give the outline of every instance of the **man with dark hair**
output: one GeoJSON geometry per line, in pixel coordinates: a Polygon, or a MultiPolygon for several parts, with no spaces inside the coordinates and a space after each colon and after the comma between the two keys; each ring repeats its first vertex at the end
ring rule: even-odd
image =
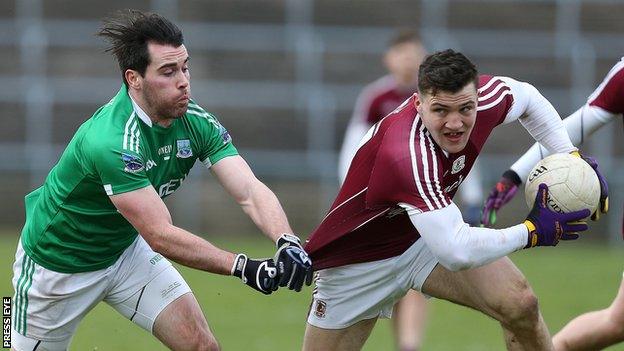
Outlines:
{"type": "Polygon", "coordinates": [[[363,136],[370,127],[392,111],[404,101],[417,91],[417,85],[418,67],[426,55],[426,51],[415,31],[403,30],[390,39],[388,48],[383,57],[383,63],[389,73],[366,86],[359,95],[350,121],[346,130],[339,158],[339,175],[340,181],[344,180],[350,163],[357,150],[357,146],[363,136]]]}
{"type": "Polygon", "coordinates": [[[268,295],[282,285],[299,291],[304,283],[311,284],[311,263],[290,226],[277,198],[253,173],[237,151],[227,130],[191,98],[188,56],[179,27],[157,14],[129,11],[105,22],[99,34],[111,43],[109,50],[117,57],[124,83],[115,97],[100,109],[79,128],[42,186],[25,197],[26,221],[17,250],[13,281],[15,291],[12,339],[14,350],[66,350],[80,321],[99,301],[105,301],[124,316],[154,335],[169,348],[175,350],[218,350],[219,346],[209,327],[198,303],[188,285],[167,258],[186,266],[214,273],[235,276],[255,290],[268,295]],[[255,260],[220,249],[200,237],[173,225],[170,214],[162,199],[175,191],[186,177],[197,159],[205,164],[263,233],[277,243],[276,262],[272,259],[255,260]]]}
{"type": "Polygon", "coordinates": [[[524,248],[558,245],[559,240],[574,240],[588,226],[582,220],[590,214],[588,210],[565,214],[556,213],[546,208],[547,186],[541,184],[534,206],[523,223],[499,230],[467,226],[452,198],[474,163],[489,134],[497,125],[519,119],[536,140],[554,152],[575,152],[574,148],[557,113],[552,106],[533,86],[505,77],[478,75],[475,67],[462,53],[446,50],[427,57],[419,69],[418,92],[368,131],[350,166],[345,182],[325,218],[312,234],[305,247],[314,261],[317,278],[304,341],[304,350],[358,350],[363,346],[378,317],[389,317],[394,303],[411,289],[476,309],[499,321],[504,330],[507,347],[511,350],[552,350],[552,341],[538,308],[537,299],[523,276],[506,255],[524,248]]]}
{"type": "MultiPolygon", "coordinates": [[[[418,67],[426,55],[426,50],[421,40],[415,31],[408,29],[404,29],[397,32],[388,42],[388,46],[383,58],[383,63],[389,74],[385,75],[364,87],[358,97],[350,120],[347,126],[339,156],[338,169],[339,182],[343,182],[352,159],[362,138],[370,127],[395,109],[404,101],[409,98],[417,91],[418,73],[418,67]]],[[[402,351],[414,351],[420,349],[427,312],[427,302],[424,296],[416,291],[409,291],[406,296],[397,302],[394,309],[393,327],[397,348],[402,351]]],[[[460,190],[465,217],[469,224],[478,224],[483,194],[477,165],[460,190]]]]}

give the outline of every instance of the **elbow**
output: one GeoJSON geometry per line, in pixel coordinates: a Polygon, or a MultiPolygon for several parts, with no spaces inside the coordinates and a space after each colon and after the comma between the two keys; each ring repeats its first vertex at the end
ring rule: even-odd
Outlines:
{"type": "Polygon", "coordinates": [[[166,256],[166,250],[168,246],[166,243],[166,238],[165,234],[166,232],[166,228],[154,227],[146,228],[146,230],[140,232],[140,234],[150,247],[154,251],[163,255],[166,256]]]}
{"type": "Polygon", "coordinates": [[[450,250],[440,255],[439,254],[438,259],[441,265],[450,271],[455,272],[465,270],[472,268],[475,264],[468,253],[462,250],[450,250]]]}

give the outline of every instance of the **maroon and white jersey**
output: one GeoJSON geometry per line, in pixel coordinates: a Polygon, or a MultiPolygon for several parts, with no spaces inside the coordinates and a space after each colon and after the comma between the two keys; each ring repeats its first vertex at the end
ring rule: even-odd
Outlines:
{"type": "Polygon", "coordinates": [[[350,164],[357,150],[360,141],[370,127],[394,110],[417,90],[416,86],[412,87],[399,87],[395,78],[391,75],[386,75],[365,87],[358,97],[356,103],[353,114],[346,129],[342,146],[340,152],[338,166],[339,180],[342,182],[346,176],[350,164]]]}
{"type": "Polygon", "coordinates": [[[624,58],[622,58],[609,72],[605,78],[595,91],[590,96],[587,103],[591,106],[596,106],[615,114],[620,114],[624,113],[624,58]]]}
{"type": "Polygon", "coordinates": [[[358,98],[355,109],[353,118],[357,118],[361,119],[369,125],[373,125],[379,121],[384,117],[393,111],[403,102],[411,96],[417,89],[416,87],[409,88],[399,87],[396,81],[391,75],[387,75],[370,84],[366,87],[358,98]]]}
{"type": "Polygon", "coordinates": [[[423,212],[444,208],[450,204],[458,187],[466,177],[492,130],[504,121],[514,102],[510,87],[500,78],[484,75],[479,78],[479,100],[475,125],[466,147],[461,153],[447,154],[435,143],[417,113],[412,96],[377,124],[364,139],[369,138],[358,150],[351,164],[345,181],[327,215],[311,235],[305,247],[313,260],[315,270],[350,264],[384,259],[401,254],[420,237],[403,208],[398,204],[407,204],[423,212]]]}

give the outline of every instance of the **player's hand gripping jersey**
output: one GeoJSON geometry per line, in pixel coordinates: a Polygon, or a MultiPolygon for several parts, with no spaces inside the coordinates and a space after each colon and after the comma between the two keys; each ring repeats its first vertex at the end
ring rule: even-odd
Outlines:
{"type": "MultiPolygon", "coordinates": [[[[312,234],[305,248],[312,258],[316,270],[355,263],[379,260],[399,255],[421,237],[410,218],[413,214],[424,213],[455,206],[451,201],[458,187],[465,179],[493,128],[504,122],[509,122],[520,118],[526,129],[537,139],[559,152],[568,152],[574,150],[561,127],[561,123],[555,110],[531,85],[503,77],[484,76],[479,78],[477,115],[475,125],[466,148],[457,154],[448,154],[435,143],[421,121],[414,104],[416,97],[412,96],[393,112],[369,130],[352,162],[344,184],[325,218],[312,234]]],[[[525,237],[521,241],[507,244],[516,249],[522,248],[527,242],[525,237]]],[[[521,225],[512,228],[526,233],[526,228],[521,225]]],[[[496,250],[490,250],[493,258],[496,250]]]]}
{"type": "Polygon", "coordinates": [[[168,129],[152,123],[148,116],[130,99],[125,84],[115,97],[100,109],[80,127],[42,186],[26,196],[26,223],[22,232],[22,244],[28,255],[40,265],[57,272],[70,273],[92,271],[104,268],[114,263],[123,251],[135,240],[137,233],[130,223],[117,211],[108,196],[127,192],[152,185],[163,199],[178,188],[198,158],[208,167],[225,157],[238,154],[229,135],[216,118],[191,101],[185,115],[174,121],[168,129]]]}

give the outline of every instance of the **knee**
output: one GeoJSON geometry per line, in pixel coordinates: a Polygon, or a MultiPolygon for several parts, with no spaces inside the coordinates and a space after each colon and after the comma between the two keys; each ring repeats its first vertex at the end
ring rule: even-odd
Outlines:
{"type": "Polygon", "coordinates": [[[538,323],[539,319],[539,308],[538,299],[526,281],[526,279],[519,284],[517,289],[505,296],[503,298],[498,305],[497,311],[500,317],[500,322],[510,327],[527,327],[538,323]]]}

